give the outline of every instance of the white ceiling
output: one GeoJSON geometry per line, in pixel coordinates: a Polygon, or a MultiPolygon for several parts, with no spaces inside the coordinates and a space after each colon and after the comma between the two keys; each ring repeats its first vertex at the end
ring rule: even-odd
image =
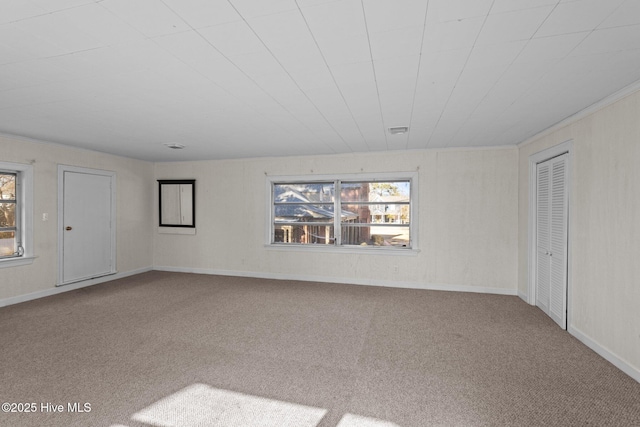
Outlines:
{"type": "Polygon", "coordinates": [[[640,79],[640,0],[98,0],[0,0],[0,132],[154,161],[325,154],[450,147],[498,146],[522,141],[624,87],[640,79]],[[388,127],[410,126],[408,134],[390,135],[388,127]],[[164,144],[185,144],[184,150],[170,150],[164,144]]]}

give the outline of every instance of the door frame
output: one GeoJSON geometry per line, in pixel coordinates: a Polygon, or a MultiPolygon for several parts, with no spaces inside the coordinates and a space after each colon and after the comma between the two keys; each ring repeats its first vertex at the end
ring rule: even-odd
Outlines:
{"type": "Polygon", "coordinates": [[[111,171],[87,168],[58,164],[58,207],[57,211],[58,221],[58,280],[56,286],[66,285],[73,282],[64,282],[64,176],[65,172],[81,173],[109,177],[111,182],[111,235],[111,270],[108,274],[113,274],[117,272],[116,265],[116,233],[117,229],[116,216],[116,173],[111,171]]]}
{"type": "Polygon", "coordinates": [[[572,277],[571,270],[571,251],[570,238],[571,232],[572,192],[571,186],[572,182],[573,152],[573,140],[569,140],[529,156],[529,200],[528,223],[528,285],[527,302],[531,305],[536,305],[537,277],[537,166],[541,163],[566,153],[567,155],[566,168],[567,216],[567,250],[566,254],[567,270],[567,322],[566,329],[570,330],[571,318],[571,294],[572,290],[571,281],[572,277]]]}

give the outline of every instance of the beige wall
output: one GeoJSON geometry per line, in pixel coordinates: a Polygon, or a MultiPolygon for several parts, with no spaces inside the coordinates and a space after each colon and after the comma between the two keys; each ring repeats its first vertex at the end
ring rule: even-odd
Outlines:
{"type": "Polygon", "coordinates": [[[517,288],[517,148],[476,150],[435,150],[395,153],[174,163],[159,163],[155,165],[155,179],[195,178],[197,182],[196,208],[197,234],[191,235],[155,234],[154,265],[158,268],[169,268],[181,271],[195,271],[357,283],[483,291],[514,294],[517,288]],[[410,256],[372,254],[341,254],[300,250],[294,251],[278,251],[265,247],[267,204],[267,175],[310,175],[391,172],[404,172],[419,174],[419,244],[419,254],[410,256]],[[392,266],[398,266],[399,273],[393,273],[392,266]]]}
{"type": "Polygon", "coordinates": [[[520,147],[519,166],[519,293],[527,293],[527,233],[529,185],[528,164],[530,155],[568,140],[573,140],[573,160],[570,190],[570,255],[569,328],[578,335],[591,341],[640,373],[640,92],[631,95],[584,118],[520,147]]]}
{"type": "Polygon", "coordinates": [[[0,136],[0,161],[33,164],[34,172],[34,255],[37,257],[31,265],[9,267],[0,269],[0,301],[35,293],[42,293],[54,289],[58,279],[57,186],[58,164],[106,170],[116,172],[117,204],[117,255],[116,266],[119,274],[153,267],[152,251],[153,235],[153,164],[91,151],[70,148],[52,144],[39,143],[26,140],[0,136]],[[49,213],[48,221],[42,221],[42,213],[49,213]]]}

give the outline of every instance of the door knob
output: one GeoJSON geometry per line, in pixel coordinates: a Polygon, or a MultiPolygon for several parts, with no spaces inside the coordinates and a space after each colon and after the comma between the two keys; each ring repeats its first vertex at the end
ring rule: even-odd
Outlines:
{"type": "Polygon", "coordinates": [[[65,229],[68,231],[72,230],[72,227],[71,226],[67,226],[65,229]]]}

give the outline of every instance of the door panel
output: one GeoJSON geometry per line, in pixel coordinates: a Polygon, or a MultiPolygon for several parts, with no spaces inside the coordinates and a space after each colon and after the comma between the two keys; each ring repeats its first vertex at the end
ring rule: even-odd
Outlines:
{"type": "Polygon", "coordinates": [[[537,245],[536,274],[536,304],[557,323],[566,330],[567,294],[567,242],[568,204],[567,181],[567,155],[565,154],[539,164],[537,168],[537,182],[536,241],[537,245]]]}
{"type": "Polygon", "coordinates": [[[551,182],[551,221],[550,258],[551,262],[550,299],[550,316],[561,325],[566,325],[566,305],[567,293],[566,289],[567,269],[567,261],[566,257],[567,247],[567,229],[568,205],[566,183],[566,154],[553,160],[551,182]]]}
{"type": "Polygon", "coordinates": [[[112,255],[112,176],[64,171],[63,192],[62,270],[62,283],[69,283],[114,273],[114,261],[112,255]]]}
{"type": "Polygon", "coordinates": [[[537,181],[537,233],[536,237],[537,245],[537,288],[536,305],[542,309],[545,313],[549,313],[550,276],[549,278],[550,263],[548,252],[550,238],[549,213],[549,180],[550,168],[548,164],[542,164],[538,166],[537,181]]]}

